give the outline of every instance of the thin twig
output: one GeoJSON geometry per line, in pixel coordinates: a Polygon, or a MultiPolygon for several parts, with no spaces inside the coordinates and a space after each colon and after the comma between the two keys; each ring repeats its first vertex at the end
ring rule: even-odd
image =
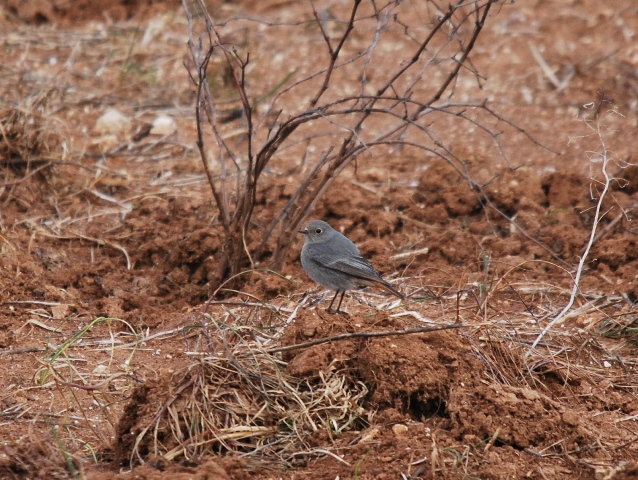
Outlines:
{"type": "Polygon", "coordinates": [[[350,17],[345,31],[336,48],[333,49],[328,36],[325,30],[313,3],[313,13],[325,41],[328,47],[330,55],[330,59],[323,84],[315,96],[310,102],[311,107],[315,106],[322,95],[327,89],[336,61],[343,46],[346,40],[354,28],[354,23],[357,10],[362,0],[354,0],[350,17]]]}
{"type": "Polygon", "coordinates": [[[389,331],[369,332],[359,332],[342,334],[334,336],[322,338],[308,342],[292,345],[267,349],[266,353],[273,353],[290,351],[307,348],[321,344],[357,338],[374,338],[392,336],[399,336],[406,335],[461,328],[473,326],[477,326],[480,324],[471,325],[463,323],[456,323],[427,327],[423,327],[411,329],[389,331]]]}
{"type": "Polygon", "coordinates": [[[601,119],[598,119],[595,131],[596,131],[602,150],[601,154],[602,162],[601,171],[605,179],[604,186],[597,203],[592,227],[589,240],[578,264],[570,297],[568,302],[555,318],[543,329],[525,355],[527,357],[532,353],[537,345],[543,338],[551,328],[564,318],[572,306],[578,293],[580,280],[585,263],[596,238],[596,232],[600,217],[600,213],[603,201],[609,189],[612,179],[608,173],[607,170],[609,160],[608,153],[604,137],[601,131],[601,119]]]}

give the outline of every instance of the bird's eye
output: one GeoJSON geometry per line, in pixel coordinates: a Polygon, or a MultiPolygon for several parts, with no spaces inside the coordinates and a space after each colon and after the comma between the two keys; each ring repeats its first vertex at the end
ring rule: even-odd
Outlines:
{"type": "Polygon", "coordinates": [[[322,233],[322,229],[321,228],[317,228],[315,231],[316,234],[320,234],[322,233]]]}

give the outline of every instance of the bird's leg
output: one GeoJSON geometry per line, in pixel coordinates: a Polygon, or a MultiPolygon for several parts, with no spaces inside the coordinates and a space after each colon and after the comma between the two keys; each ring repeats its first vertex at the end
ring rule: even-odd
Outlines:
{"type": "Polygon", "coordinates": [[[341,291],[337,290],[329,306],[326,311],[327,313],[332,314],[336,313],[338,312],[338,308],[337,310],[333,310],[332,307],[336,299],[340,292],[341,291]]]}
{"type": "Polygon", "coordinates": [[[350,315],[347,312],[340,310],[341,305],[345,294],[346,292],[344,289],[341,294],[341,295],[338,306],[337,305],[336,313],[348,316],[350,315]]]}
{"type": "Polygon", "coordinates": [[[337,291],[328,309],[327,310],[328,313],[333,314],[339,314],[348,316],[350,315],[346,312],[339,309],[342,303],[344,296],[346,292],[345,290],[342,290],[338,305],[336,309],[332,309],[333,304],[340,292],[341,291],[337,291]]]}

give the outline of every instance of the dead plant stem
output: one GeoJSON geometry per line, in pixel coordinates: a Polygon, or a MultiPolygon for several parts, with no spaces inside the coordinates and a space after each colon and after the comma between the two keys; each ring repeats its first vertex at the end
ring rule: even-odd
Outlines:
{"type": "Polygon", "coordinates": [[[532,353],[538,344],[549,331],[555,325],[564,318],[574,303],[579,290],[579,285],[584,266],[596,238],[597,227],[600,220],[603,201],[609,189],[612,180],[607,170],[609,160],[608,153],[604,137],[601,131],[601,119],[598,119],[596,125],[596,131],[602,151],[600,155],[602,159],[602,164],[601,171],[605,179],[604,186],[597,203],[592,227],[589,240],[579,262],[569,300],[565,306],[554,319],[545,326],[525,355],[526,358],[532,353]]]}
{"type": "Polygon", "coordinates": [[[447,324],[428,327],[423,327],[410,329],[389,331],[367,332],[359,332],[342,334],[329,337],[322,338],[308,342],[292,345],[267,349],[266,352],[272,354],[272,353],[292,351],[306,348],[327,343],[357,338],[375,338],[393,336],[400,336],[412,334],[425,333],[444,330],[455,329],[472,326],[479,326],[479,324],[471,325],[464,323],[455,323],[453,324],[447,324]]]}

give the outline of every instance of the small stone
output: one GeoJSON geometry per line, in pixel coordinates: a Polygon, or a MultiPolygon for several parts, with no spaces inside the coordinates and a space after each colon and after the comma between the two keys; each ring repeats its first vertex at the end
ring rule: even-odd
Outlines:
{"type": "Polygon", "coordinates": [[[380,430],[376,427],[371,429],[363,436],[359,442],[360,443],[368,443],[375,439],[378,435],[380,430]]]}
{"type": "Polygon", "coordinates": [[[151,135],[165,136],[174,133],[177,129],[176,123],[173,118],[167,115],[159,115],[153,122],[150,132],[151,135]]]}
{"type": "Polygon", "coordinates": [[[64,318],[68,315],[69,311],[70,305],[66,304],[59,304],[51,306],[51,311],[54,318],[60,320],[64,318]]]}
{"type": "Polygon", "coordinates": [[[573,427],[578,425],[579,423],[579,419],[578,415],[572,412],[563,412],[562,417],[563,421],[568,425],[573,427]]]}
{"type": "Polygon", "coordinates": [[[130,129],[131,125],[131,119],[115,109],[110,108],[101,116],[96,120],[95,131],[102,134],[114,134],[124,132],[130,129]]]}
{"type": "Polygon", "coordinates": [[[400,424],[395,424],[392,428],[392,430],[396,437],[401,438],[399,437],[404,437],[408,431],[408,427],[406,425],[400,424]]]}

